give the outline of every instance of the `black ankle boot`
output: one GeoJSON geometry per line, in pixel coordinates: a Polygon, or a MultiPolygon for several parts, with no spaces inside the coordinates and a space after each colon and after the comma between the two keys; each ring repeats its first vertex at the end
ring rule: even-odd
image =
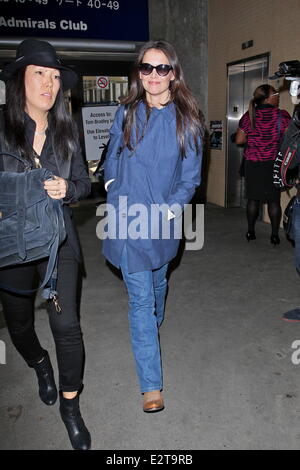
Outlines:
{"type": "Polygon", "coordinates": [[[89,432],[86,427],[80,412],[79,405],[79,396],[78,392],[74,398],[70,399],[64,398],[61,391],[60,394],[60,413],[63,421],[67,429],[72,446],[76,450],[89,450],[91,446],[91,437],[89,432]]]}
{"type": "Polygon", "coordinates": [[[255,240],[256,238],[255,231],[250,231],[250,230],[245,234],[247,235],[245,235],[248,242],[251,240],[255,240]]]}
{"type": "Polygon", "coordinates": [[[48,352],[47,351],[42,361],[38,363],[31,363],[29,367],[33,367],[37,375],[39,387],[39,395],[41,399],[45,404],[50,405],[54,405],[57,399],[58,394],[54,378],[54,375],[48,352]]]}
{"type": "Polygon", "coordinates": [[[270,238],[271,245],[272,243],[275,247],[275,245],[279,245],[280,243],[280,239],[278,235],[276,234],[272,234],[270,238]]]}

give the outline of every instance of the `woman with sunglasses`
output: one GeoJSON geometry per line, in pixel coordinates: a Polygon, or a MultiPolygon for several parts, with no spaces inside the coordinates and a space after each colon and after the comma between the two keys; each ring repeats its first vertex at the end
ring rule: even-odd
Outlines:
{"type": "Polygon", "coordinates": [[[249,104],[249,109],[242,117],[239,122],[239,127],[236,134],[235,143],[238,145],[247,144],[244,152],[245,162],[245,179],[246,189],[248,230],[245,237],[248,241],[256,239],[255,228],[255,224],[259,214],[260,204],[266,202],[268,207],[268,212],[271,223],[272,231],[270,238],[270,242],[274,245],[278,245],[280,241],[278,234],[281,218],[280,191],[273,184],[273,169],[274,161],[277,155],[280,141],[288,125],[291,118],[288,112],[284,110],[279,110],[279,94],[270,84],[263,84],[255,89],[253,96],[249,104]]]}
{"type": "Polygon", "coordinates": [[[111,131],[111,137],[105,165],[105,177],[107,192],[107,201],[114,210],[108,210],[108,220],[112,224],[103,243],[103,253],[109,262],[121,269],[129,298],[129,322],[132,346],[141,392],[143,396],[143,411],[148,412],[160,411],[165,407],[161,392],[163,387],[160,349],[158,332],[163,320],[167,283],[166,277],[169,261],[176,256],[180,240],[175,232],[181,224],[184,205],[189,203],[200,181],[200,174],[202,153],[201,146],[203,126],[199,118],[199,110],[195,100],[185,84],[183,73],[173,46],[165,41],[150,41],[142,47],[134,67],[130,91],[116,115],[111,131]]]}

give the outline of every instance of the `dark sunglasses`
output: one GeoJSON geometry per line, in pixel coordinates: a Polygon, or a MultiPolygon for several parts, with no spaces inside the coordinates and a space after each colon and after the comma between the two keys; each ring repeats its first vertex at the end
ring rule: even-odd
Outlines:
{"type": "Polygon", "coordinates": [[[166,76],[171,71],[173,67],[169,65],[165,64],[160,64],[156,66],[154,66],[148,63],[140,63],[138,69],[139,67],[139,71],[144,75],[149,75],[152,73],[153,69],[155,69],[159,76],[166,76]]]}

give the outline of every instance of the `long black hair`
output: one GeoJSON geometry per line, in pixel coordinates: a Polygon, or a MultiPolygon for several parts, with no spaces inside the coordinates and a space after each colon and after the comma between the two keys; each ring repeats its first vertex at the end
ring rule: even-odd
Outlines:
{"type": "MultiPolygon", "coordinates": [[[[24,79],[26,67],[16,71],[10,79],[6,83],[6,104],[4,108],[5,130],[5,143],[8,150],[17,151],[25,160],[34,161],[34,150],[26,138],[25,123],[25,115],[26,99],[24,79]]],[[[48,114],[48,127],[51,135],[54,151],[64,160],[70,159],[76,148],[76,129],[72,119],[66,108],[62,87],[59,88],[55,103],[48,114]]]]}
{"type": "Polygon", "coordinates": [[[192,143],[187,141],[187,129],[194,142],[198,154],[200,150],[199,147],[198,138],[204,134],[204,126],[201,118],[201,114],[195,99],[185,83],[183,72],[174,48],[171,44],[163,40],[157,41],[149,41],[143,45],[135,62],[132,74],[130,90],[128,96],[122,99],[121,103],[129,106],[124,129],[124,145],[132,150],[130,139],[131,135],[131,129],[135,120],[135,114],[138,104],[142,101],[146,104],[148,118],[151,110],[146,100],[146,94],[139,76],[139,66],[142,62],[145,53],[150,49],[157,49],[164,53],[168,59],[172,69],[175,79],[170,82],[170,102],[173,101],[176,109],[177,137],[179,142],[181,155],[185,155],[186,145],[192,143]]]}

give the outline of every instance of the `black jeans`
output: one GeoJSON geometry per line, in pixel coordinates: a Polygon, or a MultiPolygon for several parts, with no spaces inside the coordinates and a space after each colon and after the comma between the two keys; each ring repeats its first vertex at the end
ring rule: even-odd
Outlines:
{"type": "MultiPolygon", "coordinates": [[[[81,388],[83,371],[84,355],[82,336],[79,320],[77,303],[78,269],[79,265],[67,241],[60,247],[58,263],[58,278],[57,289],[59,297],[59,302],[62,312],[58,314],[52,301],[48,301],[48,313],[51,330],[55,341],[59,376],[59,388],[64,391],[76,391],[81,388]]],[[[16,295],[0,289],[0,296],[3,307],[6,322],[13,344],[28,364],[31,365],[42,358],[45,353],[36,334],[34,326],[34,307],[35,295],[16,295]]],[[[38,277],[43,280],[47,264],[46,260],[0,269],[0,282],[19,289],[29,290],[36,287],[38,277]]]]}

